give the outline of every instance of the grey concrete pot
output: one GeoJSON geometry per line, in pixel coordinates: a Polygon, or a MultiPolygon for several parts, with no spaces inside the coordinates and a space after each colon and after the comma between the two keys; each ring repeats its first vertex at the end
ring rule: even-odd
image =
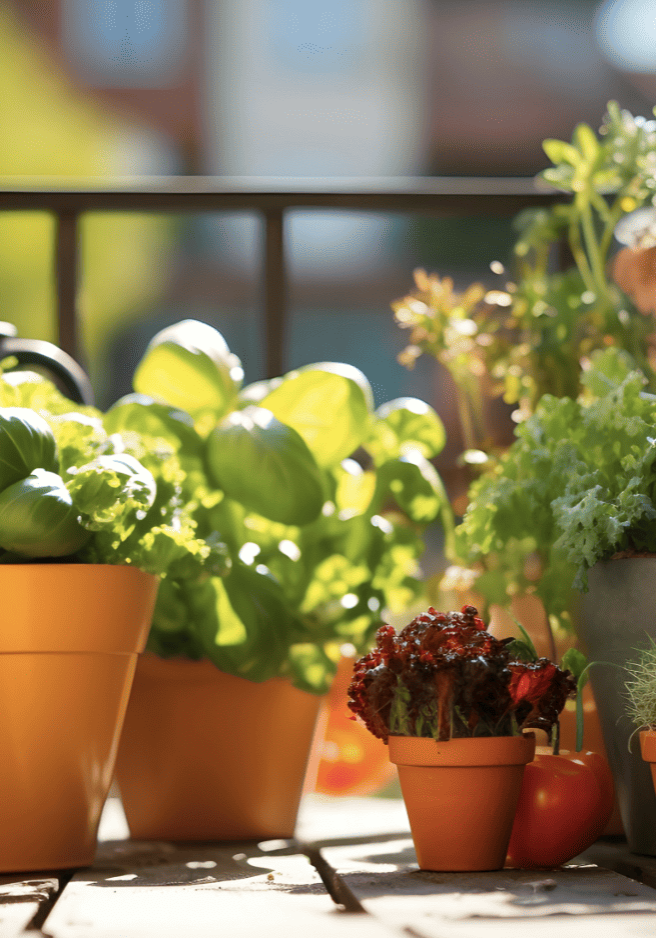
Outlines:
{"type": "MultiPolygon", "coordinates": [[[[597,564],[589,571],[589,591],[583,598],[580,633],[590,661],[609,662],[623,666],[636,658],[636,649],[645,647],[649,635],[656,640],[656,556],[623,558],[597,564]]],[[[629,752],[629,740],[635,728],[626,714],[626,676],[619,668],[597,665],[590,669],[590,676],[609,762],[614,778],[620,810],[630,849],[636,853],[656,856],[656,799],[649,766],[641,759],[638,735],[633,738],[629,752]]]]}

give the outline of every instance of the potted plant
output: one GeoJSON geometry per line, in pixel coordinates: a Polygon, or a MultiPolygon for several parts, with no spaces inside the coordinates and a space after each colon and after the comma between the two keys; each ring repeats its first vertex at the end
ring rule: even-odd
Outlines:
{"type": "Polygon", "coordinates": [[[601,663],[591,669],[591,679],[627,838],[636,852],[651,853],[656,847],[644,814],[650,810],[643,797],[649,780],[644,765],[626,751],[631,728],[626,715],[621,670],[652,628],[650,581],[656,559],[656,532],[653,481],[656,398],[645,390],[645,377],[638,371],[630,371],[631,361],[616,350],[610,349],[595,358],[583,379],[586,394],[578,400],[543,396],[533,416],[517,428],[517,440],[500,460],[496,470],[472,485],[470,505],[456,534],[457,551],[474,564],[480,557],[487,569],[481,576],[488,589],[514,564],[520,574],[532,564],[537,573],[532,586],[553,616],[570,614],[576,595],[582,608],[576,631],[590,659],[601,663]]]}
{"type": "Polygon", "coordinates": [[[656,790],[656,644],[652,638],[649,644],[636,651],[637,657],[632,658],[626,665],[626,678],[627,710],[629,718],[639,734],[642,759],[649,764],[653,786],[656,790]]]}
{"type": "Polygon", "coordinates": [[[92,862],[100,814],[111,782],[118,740],[137,660],[146,643],[160,575],[165,576],[172,559],[200,568],[212,551],[195,537],[194,528],[175,494],[173,477],[163,485],[145,464],[124,451],[121,439],[104,431],[100,411],[71,403],[50,382],[33,373],[0,371],[0,591],[3,598],[0,626],[1,742],[4,755],[0,772],[0,798],[5,808],[0,840],[0,871],[67,868],[92,862]]]}
{"type": "Polygon", "coordinates": [[[351,709],[373,733],[389,745],[390,758],[397,766],[420,869],[449,871],[500,869],[504,864],[526,763],[533,759],[536,737],[523,731],[535,726],[551,731],[568,696],[573,695],[576,685],[572,675],[546,659],[523,661],[524,644],[511,639],[499,640],[487,632],[474,606],[464,606],[461,612],[440,613],[431,607],[398,633],[390,625],[378,629],[375,648],[357,662],[349,691],[351,709]]]}
{"type": "Polygon", "coordinates": [[[135,393],[118,401],[103,418],[107,433],[120,433],[128,448],[133,431],[145,448],[167,447],[179,460],[181,492],[199,535],[224,553],[225,568],[206,578],[168,576],[161,585],[145,656],[139,663],[117,762],[117,778],[133,836],[215,839],[290,836],[293,830],[319,697],[327,691],[345,645],[366,650],[386,608],[400,611],[423,591],[418,566],[425,526],[441,518],[447,540],[452,537],[452,518],[441,481],[430,460],[444,445],[444,429],[434,410],[420,400],[404,398],[373,408],[370,384],[359,369],[340,363],[319,363],[243,388],[241,366],[218,332],[208,325],[187,319],[155,335],[133,377],[135,393]],[[228,770],[229,752],[242,764],[228,770]]]}
{"type": "MultiPolygon", "coordinates": [[[[431,355],[449,375],[455,387],[464,451],[460,460],[473,478],[500,473],[499,459],[512,443],[511,421],[522,426],[545,394],[570,399],[605,393],[607,377],[597,369],[597,379],[588,374],[592,362],[609,347],[617,351],[617,358],[643,373],[648,391],[656,391],[654,364],[654,281],[650,265],[653,258],[656,121],[634,116],[611,101],[598,134],[587,124],[578,124],[570,142],[548,139],[542,145],[553,165],[538,175],[537,183],[563,195],[549,207],[522,211],[513,222],[518,233],[508,271],[497,259],[489,264],[499,279],[498,287],[487,288],[479,283],[457,293],[451,279],[416,271],[414,292],[392,304],[399,327],[409,331],[409,342],[398,359],[410,369],[420,355],[431,355]]],[[[570,603],[558,586],[563,573],[552,561],[553,531],[548,513],[525,534],[523,524],[498,526],[497,544],[504,543],[501,551],[491,547],[488,561],[479,553],[475,586],[480,601],[496,606],[512,606],[515,616],[522,618],[521,597],[537,594],[547,609],[558,641],[573,631],[570,603]]],[[[468,501],[466,486],[455,493],[458,516],[463,514],[468,501]]]]}
{"type": "MultiPolygon", "coordinates": [[[[410,331],[410,342],[398,358],[410,368],[421,354],[432,354],[449,373],[456,389],[464,449],[461,460],[474,484],[457,489],[454,503],[464,522],[444,587],[467,583],[469,600],[486,606],[495,635],[516,634],[513,618],[521,620],[541,646],[563,649],[579,642],[580,594],[572,585],[583,554],[562,547],[560,522],[569,508],[563,503],[557,520],[550,503],[563,494],[576,470],[566,464],[570,444],[581,458],[574,430],[565,425],[581,406],[605,397],[633,370],[642,375],[640,393],[656,391],[653,264],[656,227],[654,213],[656,121],[635,117],[611,101],[598,134],[585,124],[577,125],[571,141],[546,140],[543,147],[552,164],[537,180],[562,194],[550,207],[521,212],[514,221],[518,232],[509,270],[496,260],[489,266],[501,278],[497,287],[473,286],[457,294],[451,280],[417,271],[415,291],[393,305],[399,326],[410,331]],[[522,441],[513,445],[508,433],[509,413],[522,441]],[[529,422],[545,401],[535,424],[529,422]]],[[[593,673],[587,736],[597,745],[597,691],[604,680],[613,683],[617,712],[602,718],[606,740],[620,711],[619,680],[608,668],[593,673]]],[[[614,511],[610,506],[600,528],[586,532],[605,558],[613,554],[604,532],[613,528],[614,511]]],[[[631,446],[629,435],[613,437],[606,427],[596,442],[607,439],[611,446],[631,446]]],[[[594,460],[584,460],[586,480],[594,489],[594,460]]],[[[601,457],[605,483],[612,460],[601,457]]],[[[583,489],[574,487],[571,496],[583,504],[583,489]]],[[[434,585],[430,595],[441,598],[441,584],[434,585]]],[[[577,548],[587,550],[587,540],[581,536],[577,548]]],[[[624,507],[617,516],[619,526],[625,523],[624,507]]],[[[585,528],[586,517],[575,515],[585,528]]],[[[626,786],[618,783],[619,798],[626,786]]]]}

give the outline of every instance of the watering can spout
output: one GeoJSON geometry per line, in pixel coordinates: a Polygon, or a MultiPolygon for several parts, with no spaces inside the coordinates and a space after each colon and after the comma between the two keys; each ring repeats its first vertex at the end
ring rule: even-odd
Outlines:
{"type": "Polygon", "coordinates": [[[93,406],[95,402],[94,394],[89,378],[81,367],[72,357],[52,343],[46,341],[20,338],[16,336],[16,328],[10,323],[0,321],[0,360],[11,356],[15,357],[20,365],[37,365],[47,370],[52,376],[60,381],[66,395],[77,403],[93,406]]]}

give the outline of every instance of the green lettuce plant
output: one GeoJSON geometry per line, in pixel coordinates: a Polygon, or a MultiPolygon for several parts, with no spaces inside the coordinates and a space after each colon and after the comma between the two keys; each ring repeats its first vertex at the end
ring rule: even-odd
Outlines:
{"type": "Polygon", "coordinates": [[[148,647],[161,656],[207,657],[224,671],[258,681],[285,675],[301,688],[320,693],[327,688],[345,643],[365,651],[385,611],[403,611],[423,593],[418,562],[424,548],[422,535],[427,525],[441,519],[449,546],[453,536],[451,513],[441,481],[430,460],[445,446],[444,427],[434,410],[419,399],[401,398],[374,409],[370,384],[360,370],[342,363],[314,363],[274,379],[243,387],[241,366],[217,331],[206,325],[188,319],[160,332],[151,342],[133,376],[134,393],[119,400],[103,417],[103,432],[121,438],[123,450],[144,464],[158,481],[163,473],[194,533],[222,562],[198,575],[186,556],[175,559],[161,585],[148,647]]]}
{"type": "Polygon", "coordinates": [[[103,426],[103,414],[94,408],[75,405],[60,393],[53,384],[33,372],[0,372],[0,563],[55,562],[130,564],[162,577],[179,566],[195,576],[224,562],[218,551],[196,536],[195,524],[181,498],[181,470],[174,455],[154,449],[139,460],[127,452],[119,435],[111,435],[103,426]]]}

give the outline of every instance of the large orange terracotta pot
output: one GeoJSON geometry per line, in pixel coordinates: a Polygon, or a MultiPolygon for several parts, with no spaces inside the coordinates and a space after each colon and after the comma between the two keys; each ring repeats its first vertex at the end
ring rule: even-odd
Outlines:
{"type": "Polygon", "coordinates": [[[181,840],[232,840],[292,837],[321,698],[301,691],[282,678],[256,683],[221,672],[208,660],[196,662],[178,658],[165,660],[146,654],[139,661],[117,760],[116,774],[130,831],[134,838],[181,840]]]}
{"type": "Polygon", "coordinates": [[[487,737],[456,739],[440,742],[430,738],[389,736],[389,759],[397,765],[402,792],[409,820],[419,868],[433,871],[480,871],[501,869],[504,864],[521,786],[525,765],[533,759],[535,748],[534,735],[509,737],[487,737]]]}
{"type": "Polygon", "coordinates": [[[99,819],[111,783],[117,746],[137,659],[146,642],[158,586],[157,578],[127,566],[38,563],[0,566],[0,800],[2,819],[0,826],[0,872],[71,868],[90,864],[94,857],[99,819]]]}

